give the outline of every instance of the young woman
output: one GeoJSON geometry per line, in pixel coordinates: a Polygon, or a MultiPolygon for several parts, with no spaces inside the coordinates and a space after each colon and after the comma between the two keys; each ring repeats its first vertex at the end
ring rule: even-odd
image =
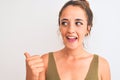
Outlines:
{"type": "Polygon", "coordinates": [[[84,0],[70,0],[63,6],[59,14],[59,29],[63,40],[64,46],[64,48],[58,51],[56,51],[44,54],[43,56],[33,55],[35,56],[30,56],[29,53],[25,53],[26,59],[26,80],[110,80],[110,70],[108,62],[103,58],[95,54],[90,53],[85,50],[84,48],[83,41],[85,37],[89,35],[91,30],[93,18],[93,15],[89,5],[88,1],[84,0]]]}

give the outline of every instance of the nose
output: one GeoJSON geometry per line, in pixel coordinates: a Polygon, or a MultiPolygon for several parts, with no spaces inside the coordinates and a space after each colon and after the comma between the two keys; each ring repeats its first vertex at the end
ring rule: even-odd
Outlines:
{"type": "Polygon", "coordinates": [[[69,26],[68,28],[68,32],[69,34],[74,33],[75,33],[75,31],[74,26],[69,26]]]}

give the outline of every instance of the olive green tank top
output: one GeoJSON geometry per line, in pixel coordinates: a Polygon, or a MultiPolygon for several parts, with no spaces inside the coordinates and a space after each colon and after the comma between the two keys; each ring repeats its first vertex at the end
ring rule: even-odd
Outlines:
{"type": "MultiPolygon", "coordinates": [[[[54,57],[52,51],[50,54],[49,52],[48,66],[48,68],[46,74],[46,80],[60,80],[60,78],[58,74],[56,65],[54,57]]],[[[94,56],[90,64],[89,70],[84,80],[98,80],[98,55],[94,54],[94,56]]]]}

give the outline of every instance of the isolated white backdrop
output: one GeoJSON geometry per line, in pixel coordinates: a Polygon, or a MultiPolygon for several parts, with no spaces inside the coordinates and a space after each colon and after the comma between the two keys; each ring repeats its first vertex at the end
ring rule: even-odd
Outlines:
{"type": "MultiPolygon", "coordinates": [[[[62,48],[62,42],[57,31],[58,31],[58,23],[57,25],[58,14],[60,9],[67,0],[0,0],[0,79],[3,80],[25,80],[25,61],[24,52],[28,51],[32,55],[38,54],[41,55],[47,52],[54,51],[59,49],[62,48]]],[[[120,72],[119,67],[120,69],[120,46],[119,48],[120,42],[120,35],[119,37],[120,31],[120,21],[119,23],[120,15],[120,8],[119,10],[120,4],[119,6],[120,1],[118,0],[89,0],[92,9],[94,14],[94,27],[93,25],[91,36],[88,37],[85,44],[87,49],[92,53],[96,53],[99,55],[104,57],[109,61],[111,69],[111,74],[112,80],[119,80],[120,78],[119,76],[120,72]]]]}

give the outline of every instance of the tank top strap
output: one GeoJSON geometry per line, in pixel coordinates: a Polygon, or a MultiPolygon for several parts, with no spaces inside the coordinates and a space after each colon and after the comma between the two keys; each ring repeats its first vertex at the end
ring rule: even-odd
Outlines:
{"type": "Polygon", "coordinates": [[[46,80],[60,80],[57,70],[56,64],[55,61],[53,54],[53,52],[50,52],[49,55],[48,64],[48,68],[46,74],[46,80]]]}
{"type": "Polygon", "coordinates": [[[99,59],[98,55],[94,54],[94,56],[90,64],[90,66],[86,77],[85,80],[98,80],[98,62],[99,64],[98,57],[99,59]]]}

